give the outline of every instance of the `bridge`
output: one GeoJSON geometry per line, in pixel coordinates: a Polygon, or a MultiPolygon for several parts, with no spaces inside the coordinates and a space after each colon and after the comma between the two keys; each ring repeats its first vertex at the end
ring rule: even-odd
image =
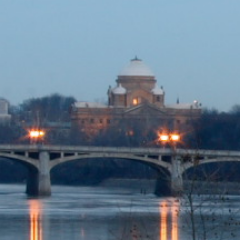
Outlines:
{"type": "Polygon", "coordinates": [[[71,161],[83,159],[99,158],[104,159],[108,158],[119,159],[125,159],[142,162],[149,165],[154,168],[159,170],[163,168],[169,173],[170,177],[169,181],[171,190],[173,194],[183,191],[183,173],[188,169],[198,165],[216,162],[225,162],[240,161],[240,151],[229,151],[207,150],[178,149],[160,148],[140,148],[118,147],[102,147],[80,146],[69,146],[47,145],[41,145],[33,144],[31,145],[0,145],[0,157],[10,159],[21,162],[27,166],[29,174],[26,184],[26,191],[27,195],[45,196],[51,195],[51,190],[50,171],[57,165],[71,161]]]}

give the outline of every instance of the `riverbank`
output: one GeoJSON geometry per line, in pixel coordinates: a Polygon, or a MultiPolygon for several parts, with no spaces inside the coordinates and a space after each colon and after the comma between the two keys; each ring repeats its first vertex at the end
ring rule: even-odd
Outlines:
{"type": "Polygon", "coordinates": [[[100,186],[110,188],[117,188],[128,189],[132,189],[140,192],[145,194],[150,193],[154,193],[155,189],[156,179],[107,179],[100,183],[100,186]]]}
{"type": "MultiPolygon", "coordinates": [[[[219,194],[224,195],[228,194],[235,195],[240,195],[240,184],[237,182],[218,182],[198,181],[184,181],[184,189],[185,193],[189,193],[191,192],[194,194],[219,194]]],[[[143,193],[154,193],[155,189],[156,179],[107,179],[100,183],[99,186],[110,188],[114,188],[131,189],[136,190],[143,193]]]]}
{"type": "Polygon", "coordinates": [[[226,194],[235,195],[240,195],[240,184],[237,182],[218,182],[200,181],[184,181],[184,190],[189,193],[192,191],[192,193],[197,194],[213,194],[228,195],[226,194]]]}

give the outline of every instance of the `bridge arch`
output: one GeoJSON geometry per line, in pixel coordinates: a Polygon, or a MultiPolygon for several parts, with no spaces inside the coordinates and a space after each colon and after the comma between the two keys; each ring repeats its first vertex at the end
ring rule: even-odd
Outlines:
{"type": "Polygon", "coordinates": [[[26,169],[27,170],[26,175],[26,193],[29,194],[36,195],[38,194],[36,185],[37,186],[39,175],[39,162],[35,159],[30,158],[22,155],[12,153],[8,153],[0,152],[0,158],[11,160],[22,164],[26,169]]]}
{"type": "Polygon", "coordinates": [[[104,153],[96,153],[98,154],[93,154],[81,155],[64,157],[51,160],[49,164],[50,170],[60,164],[66,163],[71,161],[87,159],[98,159],[96,158],[105,159],[122,159],[132,161],[136,161],[147,164],[157,169],[162,168],[166,170],[170,173],[171,173],[171,166],[170,164],[166,162],[153,160],[152,158],[146,157],[142,157],[131,155],[127,155],[123,156],[122,154],[115,154],[107,155],[104,153]]]}
{"type": "Polygon", "coordinates": [[[95,159],[93,160],[99,159],[103,160],[110,159],[120,159],[122,160],[138,162],[150,167],[156,171],[155,180],[154,193],[157,195],[169,195],[171,192],[171,182],[170,184],[171,174],[172,168],[170,163],[148,157],[142,157],[133,155],[125,154],[127,155],[113,153],[115,154],[97,153],[93,153],[89,154],[72,156],[69,156],[55,159],[50,161],[49,165],[50,171],[56,167],[62,164],[79,160],[95,159]]]}
{"type": "Polygon", "coordinates": [[[200,160],[194,163],[195,162],[188,162],[183,164],[182,167],[182,174],[191,168],[207,164],[212,163],[216,163],[225,162],[223,163],[232,162],[240,162],[240,158],[209,158],[211,159],[206,159],[200,160]]]}
{"type": "Polygon", "coordinates": [[[24,165],[33,167],[37,169],[39,168],[39,163],[35,160],[28,157],[22,156],[16,154],[6,153],[1,153],[0,151],[0,158],[4,158],[12,160],[23,163],[24,165]]]}
{"type": "Polygon", "coordinates": [[[27,166],[35,167],[37,170],[39,167],[39,163],[35,160],[28,157],[22,156],[16,154],[6,153],[1,153],[0,151],[0,157],[13,160],[20,162],[27,166]]]}

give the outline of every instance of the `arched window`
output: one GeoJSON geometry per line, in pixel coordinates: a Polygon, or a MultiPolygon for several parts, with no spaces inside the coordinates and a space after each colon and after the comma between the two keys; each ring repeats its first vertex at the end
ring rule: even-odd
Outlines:
{"type": "Polygon", "coordinates": [[[138,104],[138,100],[139,99],[135,98],[133,100],[133,105],[137,105],[138,104]]]}
{"type": "Polygon", "coordinates": [[[135,105],[137,105],[141,103],[142,101],[141,97],[137,97],[133,98],[132,104],[135,105]]]}

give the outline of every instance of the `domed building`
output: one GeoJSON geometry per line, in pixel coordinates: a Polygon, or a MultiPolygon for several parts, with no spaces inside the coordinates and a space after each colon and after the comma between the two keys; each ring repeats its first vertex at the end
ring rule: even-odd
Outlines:
{"type": "Polygon", "coordinates": [[[157,86],[157,82],[153,73],[141,60],[136,57],[135,59],[131,60],[130,64],[121,71],[116,81],[117,85],[114,89],[109,88],[108,94],[109,100],[109,106],[118,107],[128,107],[126,108],[132,107],[146,103],[151,103],[161,108],[164,104],[164,93],[163,89],[162,89],[157,86]]]}
{"type": "Polygon", "coordinates": [[[111,124],[115,124],[121,120],[125,120],[133,122],[146,121],[151,125],[152,122],[157,122],[160,127],[165,126],[169,129],[179,130],[187,125],[190,120],[198,118],[201,113],[201,108],[197,101],[189,104],[181,104],[178,102],[172,105],[165,105],[165,94],[163,87],[159,87],[155,76],[149,67],[141,60],[136,57],[117,75],[116,84],[114,87],[109,86],[107,93],[108,97],[108,102],[106,105],[97,103],[81,102],[76,102],[72,109],[72,125],[78,127],[82,131],[95,133],[106,128],[111,124]]]}

